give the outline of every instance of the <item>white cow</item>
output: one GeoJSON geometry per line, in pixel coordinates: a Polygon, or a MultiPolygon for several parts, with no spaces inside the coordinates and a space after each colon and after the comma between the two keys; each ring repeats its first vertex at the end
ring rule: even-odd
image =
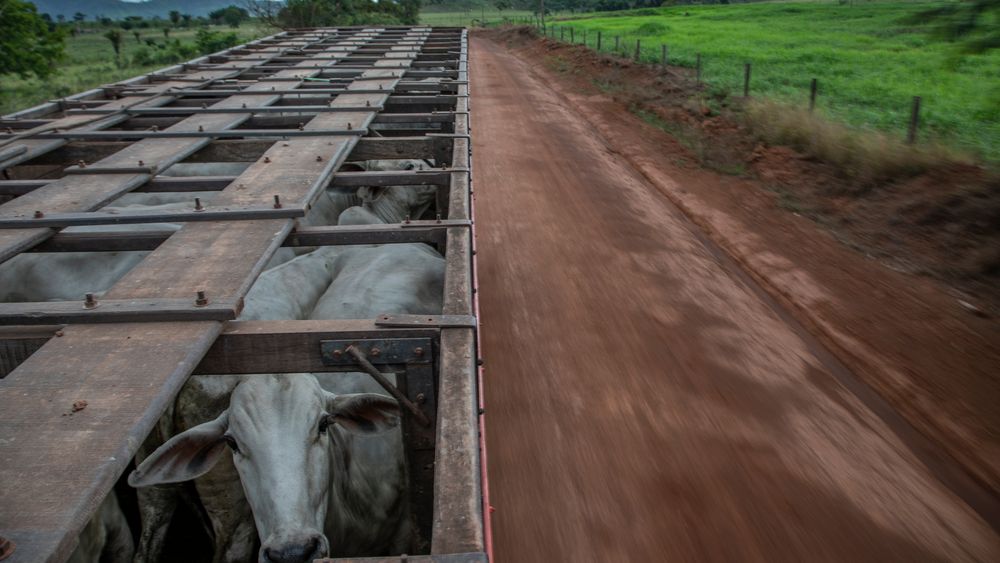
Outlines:
{"type": "MultiPolygon", "coordinates": [[[[300,562],[327,555],[342,556],[379,555],[406,551],[411,535],[405,491],[406,477],[400,432],[385,432],[398,424],[398,404],[380,393],[345,393],[345,385],[357,391],[360,375],[292,374],[244,377],[235,387],[228,408],[215,418],[176,435],[138,465],[128,482],[138,487],[203,478],[231,457],[224,454],[226,444],[233,452],[232,459],[252,510],[261,542],[260,562],[300,562]]],[[[314,319],[369,318],[385,312],[424,314],[440,313],[443,294],[444,259],[437,253],[423,244],[325,247],[283,265],[289,267],[300,260],[306,276],[320,278],[314,260],[327,262],[332,279],[309,317],[314,319]]],[[[279,291],[263,301],[248,300],[248,310],[265,301],[276,310],[297,311],[316,294],[313,290],[288,296],[297,303],[274,305],[285,293],[279,291]]]]}

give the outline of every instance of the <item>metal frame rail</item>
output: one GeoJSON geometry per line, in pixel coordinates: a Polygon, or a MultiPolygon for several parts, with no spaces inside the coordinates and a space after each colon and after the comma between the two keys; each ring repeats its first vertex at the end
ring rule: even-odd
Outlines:
{"type": "Polygon", "coordinates": [[[0,535],[16,546],[8,561],[64,561],[74,549],[77,536],[128,465],[139,446],[191,373],[211,374],[358,371],[364,356],[380,370],[396,372],[399,390],[424,416],[404,411],[403,427],[417,535],[410,560],[467,562],[487,560],[480,462],[470,169],[467,37],[463,28],[313,28],[288,32],[0,118],[0,263],[25,252],[150,251],[145,258],[101,297],[71,302],[0,303],[0,367],[0,535]],[[444,314],[424,317],[393,316],[347,321],[235,321],[250,286],[279,246],[425,242],[439,247],[446,259],[444,314]],[[296,224],[328,186],[438,185],[437,217],[391,225],[303,227],[296,224]],[[196,201],[187,212],[110,214],[100,208],[132,191],[159,192],[217,191],[209,205],[196,201]],[[238,176],[172,177],[162,173],[178,162],[249,161],[249,167],[238,176]],[[433,169],[390,172],[337,171],[348,160],[434,158],[433,169]],[[163,222],[182,222],[179,231],[60,232],[66,226],[163,222]]]}

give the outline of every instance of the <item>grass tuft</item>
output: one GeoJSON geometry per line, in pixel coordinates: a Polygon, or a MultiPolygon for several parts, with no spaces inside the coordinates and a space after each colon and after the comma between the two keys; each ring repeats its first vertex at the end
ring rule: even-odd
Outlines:
{"type": "Polygon", "coordinates": [[[844,177],[866,184],[894,178],[899,179],[918,175],[932,168],[950,163],[968,161],[953,151],[942,146],[933,144],[909,145],[884,133],[871,130],[857,130],[832,121],[802,108],[791,106],[770,100],[751,100],[746,106],[745,117],[752,131],[762,140],[769,144],[789,146],[808,156],[834,165],[844,177]]]}

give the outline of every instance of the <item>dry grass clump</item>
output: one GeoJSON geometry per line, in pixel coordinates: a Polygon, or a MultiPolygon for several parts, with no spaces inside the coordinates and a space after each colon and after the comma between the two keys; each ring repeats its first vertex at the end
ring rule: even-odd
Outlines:
{"type": "Polygon", "coordinates": [[[755,99],[747,102],[745,114],[748,123],[755,135],[769,144],[789,146],[810,157],[833,165],[847,178],[865,183],[916,176],[933,168],[956,162],[967,163],[972,160],[942,146],[922,143],[913,146],[878,131],[852,129],[824,118],[803,108],[793,107],[769,100],[755,99]]]}

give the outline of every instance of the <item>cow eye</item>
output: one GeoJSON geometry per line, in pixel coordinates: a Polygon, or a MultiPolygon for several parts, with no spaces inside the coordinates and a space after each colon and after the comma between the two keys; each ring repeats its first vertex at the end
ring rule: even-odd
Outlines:
{"type": "Polygon", "coordinates": [[[318,430],[321,435],[326,433],[328,429],[330,423],[330,419],[329,415],[325,415],[319,420],[318,430]]]}
{"type": "Polygon", "coordinates": [[[223,438],[230,449],[235,453],[240,453],[238,445],[236,441],[232,436],[228,434],[223,434],[223,438]]]}

